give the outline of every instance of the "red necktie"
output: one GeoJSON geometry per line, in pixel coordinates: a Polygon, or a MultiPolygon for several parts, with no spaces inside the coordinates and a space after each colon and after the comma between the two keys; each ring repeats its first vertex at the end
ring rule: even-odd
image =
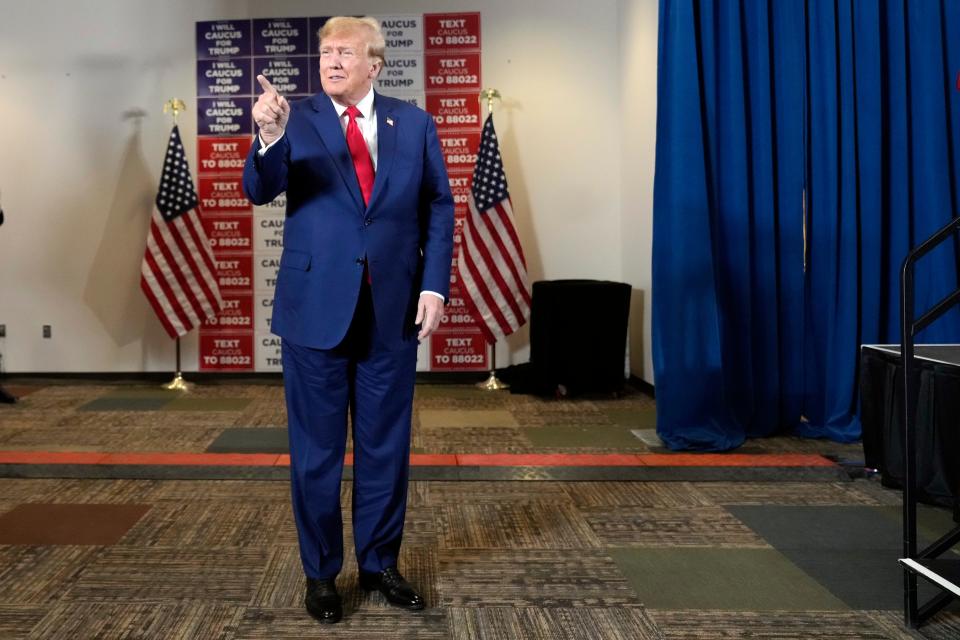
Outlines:
{"type": "Polygon", "coordinates": [[[345,110],[349,118],[346,130],[346,140],[353,162],[364,202],[368,204],[373,187],[375,172],[369,151],[355,118],[364,117],[356,106],[350,106],[345,110]]]}

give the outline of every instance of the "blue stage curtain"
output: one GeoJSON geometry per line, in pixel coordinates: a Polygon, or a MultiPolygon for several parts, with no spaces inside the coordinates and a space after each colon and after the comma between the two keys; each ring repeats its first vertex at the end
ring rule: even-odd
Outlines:
{"type": "MultiPolygon", "coordinates": [[[[653,232],[653,351],[658,410],[658,434],[671,449],[724,450],[739,446],[746,439],[790,430],[805,436],[852,442],[861,434],[856,408],[859,344],[899,341],[898,272],[906,251],[958,213],[960,181],[960,93],[953,86],[960,64],[960,3],[798,0],[736,1],[660,0],[657,144],[653,232]]],[[[918,307],[927,308],[957,285],[957,250],[950,245],[928,257],[918,270],[918,307]]],[[[960,311],[954,311],[920,336],[927,342],[960,342],[960,311]]]]}

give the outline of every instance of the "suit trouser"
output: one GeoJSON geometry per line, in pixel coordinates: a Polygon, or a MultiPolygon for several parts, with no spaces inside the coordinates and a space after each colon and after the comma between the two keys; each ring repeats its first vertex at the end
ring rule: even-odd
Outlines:
{"type": "Polygon", "coordinates": [[[355,550],[360,570],[375,573],[397,563],[404,525],[409,472],[410,433],[416,362],[417,340],[396,349],[387,349],[377,335],[369,286],[364,281],[351,327],[343,341],[333,349],[313,349],[282,340],[282,358],[290,440],[292,501],[304,571],[309,578],[328,578],[338,575],[343,563],[343,527],[340,498],[340,487],[345,451],[348,405],[352,416],[354,465],[352,517],[355,550]]]}

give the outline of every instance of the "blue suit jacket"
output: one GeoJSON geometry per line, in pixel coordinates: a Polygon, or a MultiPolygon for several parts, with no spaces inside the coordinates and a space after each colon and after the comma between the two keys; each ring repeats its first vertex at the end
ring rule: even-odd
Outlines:
{"type": "Polygon", "coordinates": [[[340,121],[329,97],[322,93],[291,103],[291,113],[283,138],[261,157],[258,136],[245,163],[243,182],[246,195],[255,204],[265,204],[286,190],[287,205],[282,254],[275,293],[271,331],[299,345],[324,349],[334,348],[344,338],[353,317],[366,260],[371,277],[375,319],[380,338],[393,349],[415,338],[416,303],[421,290],[434,291],[448,297],[453,244],[454,206],[438,137],[432,117],[421,109],[399,100],[375,93],[378,142],[378,159],[374,186],[369,205],[365,207],[340,121]]]}

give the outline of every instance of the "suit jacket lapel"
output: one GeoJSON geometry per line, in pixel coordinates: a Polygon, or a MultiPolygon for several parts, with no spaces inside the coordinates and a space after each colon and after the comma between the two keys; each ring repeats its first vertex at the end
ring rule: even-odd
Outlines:
{"type": "Polygon", "coordinates": [[[381,95],[375,92],[374,102],[377,120],[377,165],[373,190],[368,204],[368,208],[372,207],[380,194],[384,189],[393,160],[396,143],[396,127],[401,124],[394,119],[392,105],[382,99],[381,95]]]}
{"type": "Polygon", "coordinates": [[[347,188],[361,212],[365,209],[356,174],[340,121],[330,98],[321,92],[313,96],[311,103],[315,113],[311,119],[313,125],[334,162],[347,188]]]}

